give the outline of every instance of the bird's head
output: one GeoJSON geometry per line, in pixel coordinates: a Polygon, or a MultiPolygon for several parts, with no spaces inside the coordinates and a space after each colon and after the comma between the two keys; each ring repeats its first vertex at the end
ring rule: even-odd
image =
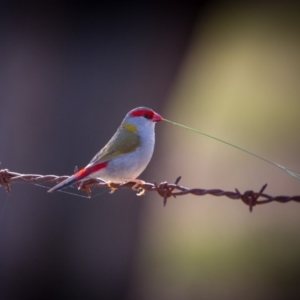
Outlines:
{"type": "Polygon", "coordinates": [[[163,120],[163,118],[158,114],[151,109],[144,107],[139,107],[130,111],[125,117],[122,123],[124,129],[134,132],[139,132],[142,130],[153,130],[156,123],[163,120]]]}
{"type": "Polygon", "coordinates": [[[139,107],[130,111],[127,115],[127,117],[131,119],[135,119],[148,120],[148,122],[153,122],[155,123],[163,120],[163,118],[158,114],[151,109],[146,107],[139,107]]]}

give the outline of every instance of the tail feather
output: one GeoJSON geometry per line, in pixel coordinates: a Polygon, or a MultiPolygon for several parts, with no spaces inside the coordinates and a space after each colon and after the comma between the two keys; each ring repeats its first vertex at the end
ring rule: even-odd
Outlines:
{"type": "Polygon", "coordinates": [[[96,172],[105,167],[106,167],[107,163],[108,162],[104,162],[93,166],[91,166],[84,168],[77,172],[75,174],[64,180],[60,183],[48,190],[49,193],[57,191],[67,187],[73,184],[74,183],[79,181],[83,179],[92,173],[96,172]]]}
{"type": "Polygon", "coordinates": [[[48,193],[54,192],[62,189],[70,185],[71,185],[77,181],[76,176],[76,174],[73,175],[56,185],[50,189],[49,188],[48,193]]]}

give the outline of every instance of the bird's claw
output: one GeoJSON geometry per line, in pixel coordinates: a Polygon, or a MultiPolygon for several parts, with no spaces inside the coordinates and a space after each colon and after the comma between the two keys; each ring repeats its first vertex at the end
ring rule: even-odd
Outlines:
{"type": "Polygon", "coordinates": [[[78,188],[78,190],[81,190],[86,192],[89,198],[91,198],[91,188],[87,186],[86,186],[84,181],[77,183],[76,184],[78,188]]]}
{"type": "Polygon", "coordinates": [[[118,189],[113,187],[112,186],[112,182],[111,181],[107,181],[106,183],[110,190],[110,192],[108,193],[112,194],[118,189]]]}
{"type": "Polygon", "coordinates": [[[132,190],[139,192],[135,195],[140,196],[145,195],[146,191],[143,187],[139,186],[146,183],[145,182],[145,181],[137,179],[138,180],[134,180],[135,184],[132,186],[132,190]]]}
{"type": "MultiPolygon", "coordinates": [[[[130,180],[135,183],[132,187],[132,190],[137,191],[137,196],[141,196],[145,194],[146,190],[142,187],[139,185],[145,184],[145,182],[137,179],[138,180],[130,180]]],[[[113,187],[112,184],[114,182],[108,181],[106,183],[107,185],[110,189],[110,194],[114,193],[117,189],[118,188],[113,187]]],[[[128,182],[123,183],[124,184],[128,182]]]]}
{"type": "Polygon", "coordinates": [[[146,191],[144,188],[138,188],[137,191],[140,191],[135,195],[139,196],[141,196],[145,195],[146,191]]]}

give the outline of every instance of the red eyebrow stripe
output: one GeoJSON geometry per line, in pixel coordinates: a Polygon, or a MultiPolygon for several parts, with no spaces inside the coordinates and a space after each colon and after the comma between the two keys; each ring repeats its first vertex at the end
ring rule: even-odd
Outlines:
{"type": "Polygon", "coordinates": [[[130,113],[131,116],[136,117],[142,116],[147,113],[151,119],[153,117],[154,113],[152,110],[140,109],[142,110],[135,110],[130,113]]]}

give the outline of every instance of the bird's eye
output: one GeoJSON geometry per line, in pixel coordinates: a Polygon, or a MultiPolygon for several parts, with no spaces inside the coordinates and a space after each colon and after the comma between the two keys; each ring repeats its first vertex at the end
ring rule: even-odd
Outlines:
{"type": "Polygon", "coordinates": [[[150,114],[146,113],[143,115],[146,119],[150,119],[151,118],[150,114]]]}

